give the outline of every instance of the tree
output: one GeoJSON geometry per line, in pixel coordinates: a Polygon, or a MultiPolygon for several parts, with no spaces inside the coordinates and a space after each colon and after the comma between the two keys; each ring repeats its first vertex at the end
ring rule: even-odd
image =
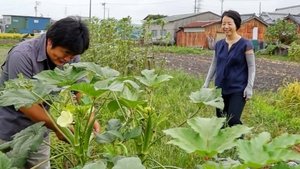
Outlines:
{"type": "Polygon", "coordinates": [[[268,27],[266,33],[266,38],[268,42],[273,43],[280,43],[288,45],[292,43],[297,37],[297,28],[295,24],[287,21],[285,20],[279,20],[273,25],[268,27]]]}

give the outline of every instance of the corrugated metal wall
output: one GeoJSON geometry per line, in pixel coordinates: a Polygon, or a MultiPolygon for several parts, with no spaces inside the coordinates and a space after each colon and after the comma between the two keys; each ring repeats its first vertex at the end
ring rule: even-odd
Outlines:
{"type": "Polygon", "coordinates": [[[26,33],[33,33],[37,32],[41,30],[46,30],[48,25],[50,24],[50,18],[33,17],[27,16],[11,16],[11,24],[7,25],[8,26],[5,31],[7,32],[26,33]]]}

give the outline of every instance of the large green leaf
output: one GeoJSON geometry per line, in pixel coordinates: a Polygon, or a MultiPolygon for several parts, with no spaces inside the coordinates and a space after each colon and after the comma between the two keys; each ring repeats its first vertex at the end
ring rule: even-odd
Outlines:
{"type": "Polygon", "coordinates": [[[97,162],[90,163],[85,165],[82,169],[106,169],[106,165],[101,161],[97,161],[97,162]]]}
{"type": "Polygon", "coordinates": [[[217,108],[222,109],[224,108],[224,104],[223,99],[221,95],[221,89],[209,88],[201,88],[199,91],[193,92],[189,96],[192,102],[198,104],[203,104],[212,106],[217,108]]]}
{"type": "Polygon", "coordinates": [[[42,122],[40,122],[28,127],[20,132],[16,134],[13,136],[13,140],[9,142],[7,142],[12,150],[7,153],[7,155],[11,160],[14,167],[22,168],[26,162],[27,159],[30,152],[35,151],[36,151],[43,141],[45,132],[47,131],[46,127],[44,127],[42,122]]]}
{"type": "Polygon", "coordinates": [[[212,157],[215,155],[233,147],[236,146],[236,139],[243,134],[250,132],[251,128],[241,125],[234,126],[229,128],[221,129],[226,119],[224,118],[215,118],[217,117],[209,118],[201,118],[197,117],[192,119],[188,120],[188,124],[192,127],[190,128],[176,128],[172,129],[164,130],[164,133],[174,138],[174,139],[169,142],[170,143],[178,146],[184,150],[188,153],[197,152],[199,153],[199,155],[212,157]]]}
{"type": "Polygon", "coordinates": [[[13,164],[9,158],[4,154],[0,151],[0,169],[18,169],[14,167],[12,167],[13,164]]]}
{"type": "Polygon", "coordinates": [[[172,78],[174,77],[167,75],[159,75],[155,74],[155,70],[151,69],[153,70],[150,70],[146,69],[141,72],[141,74],[144,76],[136,76],[135,78],[140,82],[148,87],[155,87],[162,83],[163,82],[168,81],[172,78]]]}
{"type": "Polygon", "coordinates": [[[71,85],[75,83],[88,75],[88,72],[81,69],[77,69],[72,66],[68,65],[66,65],[65,64],[64,69],[55,68],[54,70],[46,70],[41,72],[34,76],[34,78],[38,79],[47,83],[48,84],[52,84],[60,86],[66,86],[71,85]]]}
{"type": "Polygon", "coordinates": [[[300,135],[294,135],[284,134],[276,138],[271,141],[270,133],[266,132],[262,132],[257,136],[250,140],[239,140],[238,143],[239,156],[244,162],[247,165],[254,168],[258,168],[283,161],[294,160],[300,160],[300,154],[293,151],[289,148],[293,145],[299,143],[300,139],[300,135]]]}
{"type": "Polygon", "coordinates": [[[94,74],[104,79],[110,78],[112,77],[116,77],[120,75],[121,74],[117,71],[108,67],[101,67],[101,66],[96,64],[92,62],[81,62],[77,63],[73,63],[72,65],[76,67],[83,68],[90,71],[96,73],[94,74]]]}
{"type": "Polygon", "coordinates": [[[6,82],[5,88],[1,91],[0,98],[0,106],[7,106],[14,105],[15,109],[19,109],[20,107],[33,105],[32,104],[34,103],[41,102],[43,98],[45,101],[50,92],[61,90],[54,85],[49,84],[45,84],[39,81],[31,79],[25,79],[21,77],[19,78],[10,80],[6,82]],[[27,84],[25,85],[17,85],[19,84],[23,83],[23,82],[27,84]],[[14,82],[16,85],[12,85],[14,82]]]}
{"type": "Polygon", "coordinates": [[[227,159],[224,159],[224,161],[218,161],[218,164],[217,162],[209,161],[205,162],[204,164],[200,165],[197,166],[197,169],[246,169],[249,167],[241,165],[239,161],[236,161],[229,158],[225,158],[227,159]]]}
{"type": "Polygon", "coordinates": [[[72,85],[69,89],[75,91],[77,91],[83,94],[85,94],[91,97],[97,97],[101,95],[106,92],[103,90],[97,90],[95,89],[93,84],[86,83],[82,82],[84,83],[77,83],[72,85]]]}
{"type": "Polygon", "coordinates": [[[124,133],[124,139],[127,140],[135,138],[141,135],[142,133],[142,127],[138,126],[139,127],[136,127],[132,129],[130,129],[124,133]]]}
{"type": "Polygon", "coordinates": [[[26,89],[9,89],[11,90],[6,90],[1,93],[0,98],[0,106],[4,106],[2,107],[14,105],[15,109],[17,110],[21,107],[26,107],[31,105],[34,103],[38,102],[39,98],[26,89]]]}
{"type": "Polygon", "coordinates": [[[116,80],[112,78],[108,79],[102,80],[101,81],[97,81],[94,85],[95,89],[98,90],[108,90],[114,92],[121,92],[124,88],[124,83],[118,80],[116,80]]]}
{"type": "Polygon", "coordinates": [[[122,126],[122,125],[119,119],[110,119],[107,124],[106,131],[100,134],[96,134],[96,141],[99,143],[103,143],[101,144],[107,143],[111,143],[113,142],[118,138],[122,140],[123,140],[123,136],[122,135],[119,131],[122,126]]]}
{"type": "Polygon", "coordinates": [[[123,158],[117,161],[115,165],[112,169],[146,169],[145,166],[143,166],[140,159],[136,157],[126,157],[128,158],[123,158]]]}

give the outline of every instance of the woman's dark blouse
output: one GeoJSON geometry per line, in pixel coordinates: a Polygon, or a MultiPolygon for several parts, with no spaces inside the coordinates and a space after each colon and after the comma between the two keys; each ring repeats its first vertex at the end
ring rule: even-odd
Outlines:
{"type": "Polygon", "coordinates": [[[222,94],[230,94],[238,92],[243,92],[247,85],[248,79],[248,69],[245,52],[248,50],[253,49],[253,45],[248,39],[241,38],[229,48],[228,43],[223,39],[217,42],[215,46],[215,55],[217,59],[216,72],[215,86],[222,89],[222,94]]]}

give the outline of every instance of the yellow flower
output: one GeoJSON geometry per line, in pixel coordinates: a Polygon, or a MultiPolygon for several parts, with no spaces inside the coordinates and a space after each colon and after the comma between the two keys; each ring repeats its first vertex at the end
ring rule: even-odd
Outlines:
{"type": "Polygon", "coordinates": [[[72,124],[73,120],[73,116],[71,112],[69,111],[62,111],[61,114],[57,119],[57,124],[62,127],[68,127],[68,125],[72,124]]]}

